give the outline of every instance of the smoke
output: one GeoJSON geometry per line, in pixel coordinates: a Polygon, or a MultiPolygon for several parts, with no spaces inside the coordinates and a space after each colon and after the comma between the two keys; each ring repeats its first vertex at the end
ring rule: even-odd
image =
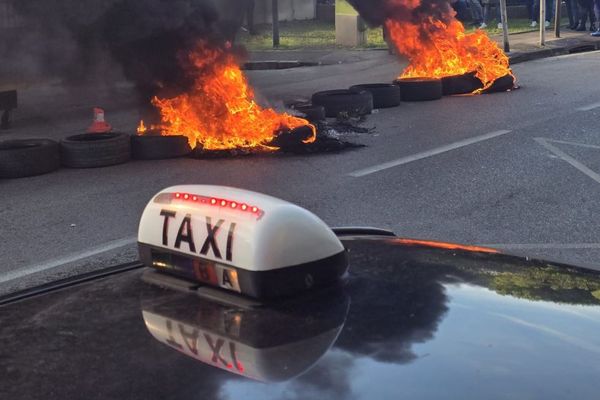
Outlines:
{"type": "Polygon", "coordinates": [[[92,82],[97,85],[109,80],[118,72],[134,83],[143,103],[148,103],[152,96],[165,92],[173,95],[186,89],[191,83],[180,62],[182,55],[192,50],[200,39],[219,47],[233,40],[244,16],[240,1],[230,0],[5,0],[15,13],[20,25],[0,49],[0,81],[10,80],[17,69],[21,77],[36,79],[40,76],[61,78],[66,85],[83,85],[92,82]]]}
{"type": "Polygon", "coordinates": [[[423,21],[428,19],[440,21],[444,22],[448,22],[454,18],[455,13],[448,0],[347,0],[359,13],[364,20],[371,26],[380,26],[384,24],[387,19],[392,19],[401,23],[404,22],[415,24],[419,24],[423,21]]]}

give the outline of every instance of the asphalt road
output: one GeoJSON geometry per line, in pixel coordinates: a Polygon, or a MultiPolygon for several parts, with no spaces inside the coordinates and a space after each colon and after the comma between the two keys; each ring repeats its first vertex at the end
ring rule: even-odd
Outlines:
{"type": "MultiPolygon", "coordinates": [[[[55,173],[25,179],[0,181],[0,294],[60,277],[136,258],[135,238],[140,213],[153,194],[167,186],[177,184],[209,183],[247,188],[292,201],[316,213],[330,225],[367,225],[389,228],[402,236],[463,243],[492,245],[513,252],[600,268],[600,231],[598,215],[600,208],[600,93],[596,87],[600,52],[545,59],[514,66],[522,88],[513,92],[489,95],[455,97],[427,103],[404,103],[398,108],[383,110],[370,116],[365,126],[375,126],[375,133],[351,136],[351,140],[367,144],[365,148],[344,153],[310,156],[256,157],[209,160],[181,159],[155,162],[139,161],[102,169],[86,170],[63,169],[55,173]]],[[[277,105],[280,101],[306,96],[317,90],[346,87],[351,84],[392,80],[400,69],[395,59],[381,52],[375,56],[347,64],[274,71],[252,71],[249,76],[262,97],[277,105]]],[[[84,128],[88,117],[75,107],[67,116],[57,111],[34,119],[21,110],[22,126],[0,137],[61,136],[84,128]]],[[[139,115],[132,107],[112,113],[112,122],[118,128],[131,130],[139,115]]],[[[120,96],[127,96],[128,86],[120,87],[120,96]]],[[[43,100],[35,106],[45,110],[43,100]]]]}

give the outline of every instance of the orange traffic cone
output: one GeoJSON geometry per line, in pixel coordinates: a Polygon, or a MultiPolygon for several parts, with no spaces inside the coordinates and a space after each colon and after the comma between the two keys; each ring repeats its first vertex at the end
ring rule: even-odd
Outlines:
{"type": "Polygon", "coordinates": [[[86,132],[91,133],[106,133],[112,130],[112,126],[105,121],[105,113],[103,109],[99,108],[94,108],[94,118],[92,123],[86,132]]]}

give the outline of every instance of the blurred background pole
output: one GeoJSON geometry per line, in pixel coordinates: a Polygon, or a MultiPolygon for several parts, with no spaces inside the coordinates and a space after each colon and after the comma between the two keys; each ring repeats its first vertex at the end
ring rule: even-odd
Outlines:
{"type": "MultiPolygon", "coordinates": [[[[539,7],[540,11],[539,16],[539,27],[540,31],[539,42],[540,46],[545,46],[545,32],[546,10],[546,1],[544,0],[537,0],[535,1],[539,1],[539,7]]],[[[557,2],[560,0],[556,0],[557,2]]]]}
{"type": "Polygon", "coordinates": [[[555,32],[555,36],[556,38],[560,38],[560,29],[562,2],[561,0],[554,0],[555,2],[555,14],[554,12],[555,17],[554,28],[555,32]]]}
{"type": "Polygon", "coordinates": [[[280,43],[279,23],[278,0],[272,0],[272,10],[273,38],[273,47],[279,47],[280,43]]]}
{"type": "Polygon", "coordinates": [[[503,33],[504,52],[506,53],[510,52],[510,47],[509,43],[508,30],[507,11],[506,0],[500,0],[500,10],[503,33]]]}

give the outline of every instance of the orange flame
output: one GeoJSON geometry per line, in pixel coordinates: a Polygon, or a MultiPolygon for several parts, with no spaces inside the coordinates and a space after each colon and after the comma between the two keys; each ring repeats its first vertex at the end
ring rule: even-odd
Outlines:
{"type": "MultiPolygon", "coordinates": [[[[477,30],[471,33],[466,33],[463,24],[455,18],[456,12],[439,10],[440,15],[434,16],[424,16],[420,18],[399,20],[391,18],[385,22],[391,39],[399,52],[407,57],[410,65],[401,73],[400,78],[419,77],[438,78],[474,72],[476,77],[483,83],[483,90],[492,85],[495,80],[508,74],[512,75],[508,58],[495,42],[491,40],[483,30],[477,30]]],[[[402,4],[411,12],[420,5],[418,1],[407,4],[412,0],[391,0],[402,4]]]]}
{"type": "Polygon", "coordinates": [[[143,120],[140,120],[140,122],[136,130],[137,130],[138,135],[142,135],[146,133],[147,129],[145,125],[144,124],[143,120]]]}
{"type": "Polygon", "coordinates": [[[164,135],[186,135],[192,148],[199,145],[208,150],[220,150],[238,148],[255,149],[267,151],[276,149],[267,145],[279,132],[307,125],[312,126],[313,134],[305,143],[313,142],[316,138],[316,128],[306,120],[284,113],[279,113],[270,108],[264,108],[256,103],[254,94],[229,47],[223,49],[209,47],[205,42],[200,42],[195,50],[187,56],[188,68],[187,72],[194,81],[192,90],[170,99],[153,98],[151,103],[160,110],[161,124],[156,127],[164,135]]]}

